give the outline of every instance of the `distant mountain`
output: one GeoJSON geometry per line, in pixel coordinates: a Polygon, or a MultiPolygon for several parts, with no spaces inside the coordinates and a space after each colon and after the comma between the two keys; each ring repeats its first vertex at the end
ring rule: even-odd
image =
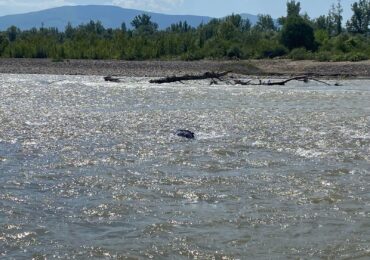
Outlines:
{"type": "MultiPolygon", "coordinates": [[[[198,26],[202,23],[207,23],[213,18],[206,16],[184,15],[170,15],[143,11],[131,9],[126,9],[115,6],[97,5],[87,5],[83,6],[66,6],[28,13],[22,14],[4,16],[0,17],[0,30],[5,30],[11,26],[14,25],[23,30],[30,29],[34,27],[39,28],[42,26],[47,27],[55,27],[63,31],[69,21],[73,26],[77,26],[83,23],[87,23],[91,20],[95,21],[99,20],[107,28],[120,28],[122,23],[125,22],[127,27],[130,28],[130,24],[135,16],[145,13],[151,16],[153,21],[158,23],[160,29],[164,29],[175,23],[182,21],[187,21],[188,24],[194,27],[198,26]]],[[[250,20],[254,24],[257,20],[257,16],[246,14],[241,15],[250,20]]]]}

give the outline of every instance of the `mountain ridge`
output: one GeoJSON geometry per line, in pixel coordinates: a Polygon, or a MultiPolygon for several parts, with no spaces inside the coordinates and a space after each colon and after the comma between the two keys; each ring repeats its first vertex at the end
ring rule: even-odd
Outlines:
{"type": "MultiPolygon", "coordinates": [[[[134,17],[144,13],[149,15],[152,17],[152,21],[158,23],[160,29],[164,29],[175,23],[182,21],[187,21],[188,24],[194,27],[198,26],[202,23],[207,23],[215,17],[208,16],[186,15],[175,15],[144,11],[135,9],[129,9],[108,5],[78,5],[74,6],[63,6],[32,12],[20,14],[8,15],[0,17],[0,30],[5,30],[13,25],[23,30],[34,28],[47,27],[54,27],[63,32],[69,21],[74,26],[85,24],[92,20],[95,21],[99,21],[107,28],[120,28],[122,23],[125,22],[127,27],[131,28],[130,24],[134,17]]],[[[257,20],[257,16],[249,14],[240,14],[244,18],[248,18],[253,25],[257,20]]]]}

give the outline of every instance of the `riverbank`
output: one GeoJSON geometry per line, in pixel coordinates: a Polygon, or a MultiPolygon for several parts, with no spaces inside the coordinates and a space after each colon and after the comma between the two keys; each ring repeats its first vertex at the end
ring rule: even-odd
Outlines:
{"type": "Polygon", "coordinates": [[[370,78],[370,61],[352,62],[328,62],[306,61],[295,61],[282,59],[276,60],[223,61],[212,61],[208,60],[196,61],[129,61],[107,60],[66,60],[57,62],[47,59],[0,59],[0,73],[23,74],[43,74],[66,75],[99,75],[104,76],[108,75],[121,76],[156,77],[187,74],[196,74],[203,73],[207,71],[225,71],[230,70],[237,74],[261,76],[290,76],[306,74],[314,75],[319,77],[336,78],[370,78]]]}

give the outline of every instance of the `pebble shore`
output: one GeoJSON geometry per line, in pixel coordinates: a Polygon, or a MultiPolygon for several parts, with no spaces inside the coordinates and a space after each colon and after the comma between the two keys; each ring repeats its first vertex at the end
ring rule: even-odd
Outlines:
{"type": "Polygon", "coordinates": [[[370,61],[354,62],[322,62],[310,61],[272,60],[224,61],[203,60],[199,61],[131,61],[109,60],[71,60],[55,61],[48,59],[0,59],[0,73],[23,74],[39,74],[72,75],[127,76],[140,77],[160,77],[176,75],[193,74],[198,74],[210,71],[231,71],[235,73],[250,76],[292,76],[296,75],[309,74],[321,77],[365,78],[370,78],[370,61]]]}

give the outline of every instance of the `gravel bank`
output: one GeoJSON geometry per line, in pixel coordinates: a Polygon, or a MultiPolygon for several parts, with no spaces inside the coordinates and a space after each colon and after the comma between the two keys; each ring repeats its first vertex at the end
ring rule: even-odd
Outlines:
{"type": "Polygon", "coordinates": [[[29,74],[81,75],[99,75],[104,76],[108,75],[119,76],[159,77],[166,76],[188,74],[197,74],[209,71],[223,71],[230,70],[236,73],[248,75],[264,76],[268,75],[281,76],[286,76],[306,74],[312,74],[324,77],[359,77],[370,78],[370,61],[355,62],[326,62],[304,61],[278,60],[261,60],[239,61],[211,61],[207,60],[186,62],[187,61],[128,61],[106,60],[65,60],[61,62],[54,62],[48,59],[0,59],[0,73],[29,74]]]}

